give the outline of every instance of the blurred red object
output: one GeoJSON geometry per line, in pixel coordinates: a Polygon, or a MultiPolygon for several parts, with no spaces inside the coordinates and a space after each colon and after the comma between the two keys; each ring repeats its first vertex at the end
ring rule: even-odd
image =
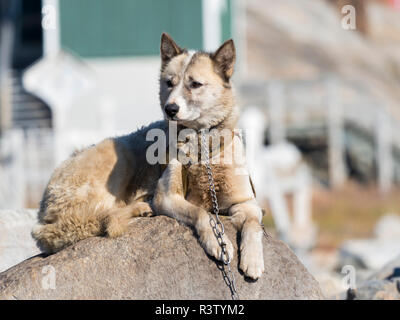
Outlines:
{"type": "Polygon", "coordinates": [[[389,0],[390,5],[395,8],[395,9],[400,10],[400,0],[389,0]]]}

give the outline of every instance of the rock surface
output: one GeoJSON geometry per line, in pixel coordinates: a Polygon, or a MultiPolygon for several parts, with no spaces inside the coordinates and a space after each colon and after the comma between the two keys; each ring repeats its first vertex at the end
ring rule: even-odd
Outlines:
{"type": "Polygon", "coordinates": [[[346,291],[342,293],[337,297],[338,299],[357,300],[400,300],[400,256],[399,256],[391,261],[378,271],[374,273],[364,281],[357,285],[355,289],[346,291]]]}
{"type": "MultiPolygon", "coordinates": [[[[192,230],[170,218],[161,216],[150,218],[138,218],[133,221],[127,234],[117,239],[97,237],[84,240],[56,254],[46,257],[38,256],[23,262],[0,274],[0,299],[219,299],[231,299],[230,292],[224,281],[215,261],[208,257],[200,246],[192,230]]],[[[269,236],[264,238],[265,274],[257,281],[247,281],[238,271],[238,258],[234,258],[232,264],[240,299],[322,299],[323,297],[318,284],[287,246],[280,241],[269,236]]],[[[236,248],[237,233],[229,222],[225,222],[226,231],[236,248]]]]}
{"type": "Polygon", "coordinates": [[[352,294],[347,293],[347,299],[356,300],[400,300],[400,290],[399,292],[400,284],[400,279],[399,277],[396,281],[386,280],[371,280],[367,281],[351,293],[352,294]]]}

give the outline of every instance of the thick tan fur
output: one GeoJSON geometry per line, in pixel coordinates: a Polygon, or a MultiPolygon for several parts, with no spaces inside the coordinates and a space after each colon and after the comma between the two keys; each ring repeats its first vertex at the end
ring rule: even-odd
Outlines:
{"type": "Polygon", "coordinates": [[[153,128],[165,129],[165,122],[157,122],[151,125],[127,136],[105,140],[97,145],[76,153],[55,170],[45,190],[39,212],[39,218],[41,225],[32,233],[46,252],[55,252],[88,237],[100,235],[106,235],[113,237],[121,235],[126,229],[131,218],[139,216],[149,215],[152,211],[149,203],[155,188],[155,184],[161,173],[160,166],[152,166],[147,163],[144,151],[151,142],[146,142],[145,136],[147,131],[153,128]]]}
{"type": "MultiPolygon", "coordinates": [[[[152,142],[146,141],[146,134],[153,129],[160,129],[168,135],[168,123],[173,120],[177,122],[179,130],[188,129],[200,130],[213,128],[217,131],[226,130],[233,133],[239,113],[230,80],[235,62],[235,49],[232,40],[226,42],[214,53],[193,52],[181,49],[168,35],[163,34],[161,41],[161,51],[160,100],[165,119],[126,136],[107,139],[97,145],[78,152],[56,169],[44,193],[39,214],[41,225],[34,232],[34,236],[46,251],[55,252],[88,237],[100,235],[115,237],[124,233],[133,217],[155,214],[168,215],[194,227],[199,236],[199,240],[206,252],[217,259],[221,259],[221,250],[210,226],[209,213],[211,206],[207,175],[203,163],[184,165],[174,157],[166,167],[159,164],[150,164],[146,156],[146,151],[152,142]],[[179,104],[179,110],[173,119],[165,112],[167,104],[179,104]],[[187,188],[183,186],[182,169],[187,173],[187,188]]],[[[225,147],[224,152],[212,152],[212,160],[219,156],[219,164],[212,165],[219,205],[223,213],[229,214],[242,235],[240,247],[240,267],[248,277],[258,279],[264,270],[260,224],[262,212],[255,199],[250,180],[243,163],[225,161],[235,152],[243,153],[241,140],[235,135],[233,140],[225,147]]],[[[233,246],[225,236],[229,255],[233,258],[233,246]]],[[[186,153],[185,145],[181,150],[186,153]]]]}

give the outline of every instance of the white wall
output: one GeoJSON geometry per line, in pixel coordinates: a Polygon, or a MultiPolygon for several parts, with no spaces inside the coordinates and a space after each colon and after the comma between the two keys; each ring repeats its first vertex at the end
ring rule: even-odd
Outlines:
{"type": "Polygon", "coordinates": [[[93,130],[107,129],[112,131],[116,131],[130,132],[141,126],[149,123],[153,121],[161,119],[162,115],[159,105],[158,92],[159,87],[158,82],[159,71],[160,65],[159,58],[145,58],[117,59],[114,58],[110,59],[97,59],[85,60],[94,73],[96,81],[96,86],[90,91],[68,108],[67,122],[72,128],[93,130]]]}
{"type": "Polygon", "coordinates": [[[92,72],[95,83],[94,87],[68,105],[59,115],[54,114],[55,117],[63,117],[62,121],[55,121],[55,123],[62,123],[62,128],[54,128],[60,143],[56,144],[59,148],[55,152],[56,165],[65,159],[74,149],[83,147],[100,141],[106,137],[129,133],[145,125],[162,118],[158,95],[159,86],[158,82],[160,63],[158,58],[94,59],[84,61],[92,72]]]}

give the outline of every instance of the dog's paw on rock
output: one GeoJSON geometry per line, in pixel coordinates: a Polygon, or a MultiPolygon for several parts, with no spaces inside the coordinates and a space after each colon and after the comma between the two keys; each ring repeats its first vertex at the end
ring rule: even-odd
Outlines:
{"type": "Polygon", "coordinates": [[[241,250],[240,263],[239,268],[243,271],[246,276],[254,280],[256,280],[261,277],[264,270],[264,262],[262,249],[260,250],[249,250],[249,248],[244,248],[241,250]]]}
{"type": "MultiPolygon", "coordinates": [[[[200,242],[205,251],[211,256],[212,256],[218,260],[221,261],[223,260],[222,252],[222,248],[217,239],[215,235],[212,231],[207,231],[200,234],[200,242]]],[[[226,245],[226,250],[229,256],[230,260],[232,260],[234,256],[234,251],[233,246],[231,242],[226,235],[223,235],[223,240],[226,245]]]]}

